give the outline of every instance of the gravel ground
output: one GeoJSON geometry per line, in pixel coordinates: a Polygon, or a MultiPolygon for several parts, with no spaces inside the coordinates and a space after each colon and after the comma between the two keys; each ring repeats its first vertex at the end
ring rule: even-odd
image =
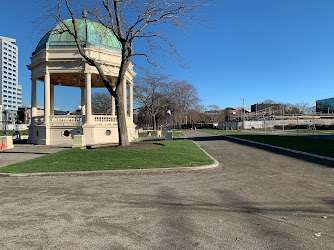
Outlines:
{"type": "Polygon", "coordinates": [[[0,249],[334,249],[334,172],[333,163],[231,140],[201,132],[185,131],[188,136],[192,138],[204,149],[220,162],[220,166],[214,169],[187,173],[139,174],[112,176],[107,175],[77,176],[28,177],[17,178],[11,177],[0,178],[0,249]]]}

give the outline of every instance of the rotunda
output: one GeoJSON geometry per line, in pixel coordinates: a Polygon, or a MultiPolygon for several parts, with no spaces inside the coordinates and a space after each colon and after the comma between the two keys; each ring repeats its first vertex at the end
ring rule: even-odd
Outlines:
{"type": "MultiPolygon", "coordinates": [[[[78,141],[83,145],[118,142],[118,132],[114,98],[111,96],[111,114],[92,114],[91,101],[91,88],[106,88],[96,69],[88,64],[79,53],[73,36],[64,30],[64,24],[73,30],[72,20],[68,19],[60,23],[53,29],[43,36],[32,55],[31,64],[27,66],[31,73],[31,123],[29,127],[29,137],[28,142],[35,144],[50,145],[72,145],[78,141]],[[60,86],[81,88],[81,104],[82,110],[80,114],[72,115],[54,115],[54,89],[60,86]],[[44,116],[37,116],[37,107],[36,84],[37,80],[44,83],[44,116]]],[[[122,46],[112,32],[99,23],[88,20],[84,14],[82,19],[76,19],[79,40],[87,55],[99,63],[112,86],[116,86],[120,63],[122,46]]],[[[127,125],[130,141],[137,138],[133,121],[133,77],[137,74],[133,71],[133,67],[131,63],[125,74],[125,79],[122,84],[123,93],[127,93],[123,104],[127,114],[127,125]]]]}

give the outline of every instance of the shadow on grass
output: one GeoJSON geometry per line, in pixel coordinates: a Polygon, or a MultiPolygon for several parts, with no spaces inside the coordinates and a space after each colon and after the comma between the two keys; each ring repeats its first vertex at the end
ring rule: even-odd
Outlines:
{"type": "Polygon", "coordinates": [[[25,151],[27,152],[23,151],[24,152],[20,151],[1,151],[0,154],[31,154],[44,155],[51,154],[48,152],[49,153],[41,152],[33,152],[25,151]]]}
{"type": "MultiPolygon", "coordinates": [[[[214,136],[192,137],[188,137],[188,139],[190,139],[196,142],[197,141],[229,141],[238,144],[250,147],[259,149],[278,154],[286,156],[291,157],[308,162],[309,162],[321,165],[332,168],[334,168],[334,161],[327,160],[318,158],[317,157],[309,156],[304,155],[287,151],[270,147],[268,146],[260,145],[250,142],[241,141],[235,138],[227,137],[226,137],[222,135],[212,135],[214,136]]],[[[241,138],[247,140],[247,135],[245,135],[241,138]]],[[[263,136],[267,136],[268,135],[261,135],[263,136]]],[[[303,150],[298,150],[301,151],[303,150]]]]}

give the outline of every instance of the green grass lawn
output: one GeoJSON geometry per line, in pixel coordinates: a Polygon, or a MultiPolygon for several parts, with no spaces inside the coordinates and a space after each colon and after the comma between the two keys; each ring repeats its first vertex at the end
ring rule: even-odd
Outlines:
{"type": "Polygon", "coordinates": [[[277,135],[265,134],[242,132],[229,131],[217,130],[204,130],[204,129],[200,131],[219,134],[228,135],[248,140],[267,144],[301,151],[330,157],[334,157],[334,140],[314,138],[307,137],[301,136],[289,136],[277,135]]]}
{"type": "MultiPolygon", "coordinates": [[[[29,130],[23,130],[18,132],[21,132],[22,135],[29,135],[29,130]]],[[[12,136],[15,131],[13,130],[9,130],[8,133],[9,136],[12,136]]],[[[2,131],[0,131],[0,136],[3,136],[4,134],[4,132],[2,131]]]]}
{"type": "Polygon", "coordinates": [[[47,155],[34,159],[0,168],[0,172],[5,173],[18,173],[41,172],[77,171],[98,170],[127,169],[159,168],[170,167],[186,167],[212,164],[213,160],[204,153],[196,144],[189,140],[184,139],[169,141],[162,141],[158,143],[165,145],[161,147],[150,149],[124,150],[111,151],[78,149],[78,148],[70,149],[47,155]]]}
{"type": "MultiPolygon", "coordinates": [[[[173,137],[185,137],[185,136],[181,131],[177,130],[173,131],[175,130],[171,131],[173,132],[173,137]]],[[[147,136],[147,132],[141,132],[140,134],[139,132],[139,137],[145,137],[147,136]]],[[[166,136],[166,132],[168,131],[164,130],[162,132],[162,136],[166,136]]],[[[152,132],[151,136],[152,135],[153,136],[157,136],[157,132],[152,132]]]]}

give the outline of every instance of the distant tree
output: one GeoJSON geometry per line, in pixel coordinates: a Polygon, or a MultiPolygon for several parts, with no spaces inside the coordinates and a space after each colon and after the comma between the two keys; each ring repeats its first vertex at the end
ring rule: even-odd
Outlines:
{"type": "Polygon", "coordinates": [[[111,97],[109,94],[105,93],[101,93],[97,92],[97,93],[92,94],[92,112],[95,113],[105,114],[111,112],[111,97]]]}
{"type": "Polygon", "coordinates": [[[165,110],[168,105],[167,96],[166,98],[167,85],[166,81],[168,78],[168,76],[160,74],[151,74],[147,72],[144,77],[137,78],[135,82],[134,93],[134,99],[138,106],[139,106],[139,110],[142,115],[146,113],[152,117],[153,125],[153,129],[156,130],[157,128],[157,117],[161,116],[161,113],[165,110]]]}
{"type": "Polygon", "coordinates": [[[310,106],[309,108],[309,103],[307,102],[299,102],[301,103],[296,103],[294,106],[299,109],[302,113],[305,113],[309,110],[310,106]]]}
{"type": "Polygon", "coordinates": [[[277,104],[277,102],[273,100],[269,99],[265,100],[261,103],[264,104],[277,104]]]}
{"type": "Polygon", "coordinates": [[[214,111],[220,111],[221,110],[218,105],[208,105],[208,109],[214,111]]]}
{"type": "Polygon", "coordinates": [[[168,107],[172,112],[172,118],[175,123],[179,125],[179,126],[185,122],[185,117],[187,114],[187,112],[199,104],[200,100],[196,89],[193,85],[186,81],[174,80],[168,83],[168,91],[166,96],[168,96],[168,107]]]}

